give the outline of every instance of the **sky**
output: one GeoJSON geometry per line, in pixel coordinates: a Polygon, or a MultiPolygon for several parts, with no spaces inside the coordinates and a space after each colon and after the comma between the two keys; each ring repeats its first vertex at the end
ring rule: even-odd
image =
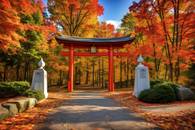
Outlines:
{"type": "Polygon", "coordinates": [[[140,1],[138,0],[99,0],[99,3],[104,6],[104,14],[101,16],[99,18],[100,21],[107,21],[105,22],[110,23],[114,25],[115,25],[116,29],[117,28],[120,26],[121,22],[121,20],[123,17],[128,11],[129,6],[131,5],[133,1],[140,1]]]}
{"type": "MultiPolygon", "coordinates": [[[[104,13],[103,15],[99,17],[99,21],[107,21],[105,22],[113,24],[117,29],[120,26],[121,22],[121,20],[123,17],[128,11],[129,6],[131,5],[133,1],[140,1],[138,0],[99,0],[99,3],[104,6],[104,13]]],[[[48,0],[44,0],[45,4],[47,1],[48,0]]]]}

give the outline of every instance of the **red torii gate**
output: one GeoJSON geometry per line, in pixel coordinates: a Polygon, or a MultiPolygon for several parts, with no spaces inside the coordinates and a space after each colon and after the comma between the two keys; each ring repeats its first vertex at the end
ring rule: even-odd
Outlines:
{"type": "Polygon", "coordinates": [[[113,52],[113,49],[118,48],[124,48],[122,47],[126,44],[131,44],[134,39],[129,36],[117,38],[87,38],[69,37],[60,36],[55,39],[57,40],[59,44],[63,44],[64,49],[65,48],[69,48],[69,52],[62,52],[60,53],[64,56],[69,56],[69,71],[68,88],[68,92],[72,92],[73,91],[74,71],[74,56],[108,56],[109,58],[109,71],[108,78],[109,84],[108,91],[112,92],[113,91],[114,91],[113,72],[113,56],[128,56],[128,53],[126,52],[113,52]],[[91,52],[74,52],[74,48],[91,48],[91,52]],[[96,52],[96,49],[106,49],[109,51],[105,52],[96,52]]]}

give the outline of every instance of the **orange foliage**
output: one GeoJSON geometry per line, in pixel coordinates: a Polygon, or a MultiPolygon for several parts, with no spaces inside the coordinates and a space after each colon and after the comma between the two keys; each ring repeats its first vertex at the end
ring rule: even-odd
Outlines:
{"type": "Polygon", "coordinates": [[[19,18],[17,17],[17,13],[15,9],[12,8],[10,1],[6,0],[0,0],[0,49],[1,47],[4,51],[5,50],[9,47],[7,47],[9,43],[12,43],[12,45],[17,45],[17,41],[20,40],[17,38],[20,36],[15,33],[16,29],[18,29],[20,26],[19,22],[19,18]]]}
{"type": "Polygon", "coordinates": [[[113,37],[115,33],[114,34],[115,29],[114,25],[110,24],[105,23],[107,22],[101,22],[103,23],[99,23],[98,26],[96,33],[96,37],[102,38],[106,38],[113,37]]]}
{"type": "Polygon", "coordinates": [[[34,30],[43,32],[46,37],[50,32],[55,32],[55,30],[54,26],[41,26],[30,24],[23,24],[20,22],[20,18],[19,15],[21,14],[30,15],[38,11],[44,12],[43,11],[43,4],[41,0],[38,0],[34,3],[31,2],[33,1],[25,0],[0,0],[0,49],[4,50],[2,51],[6,51],[11,47],[14,51],[14,47],[16,50],[20,45],[20,40],[24,40],[21,35],[20,35],[15,31],[22,30],[34,30]]]}
{"type": "Polygon", "coordinates": [[[69,0],[65,1],[53,0],[48,0],[48,7],[49,11],[51,14],[51,19],[57,23],[63,28],[63,32],[65,35],[76,36],[87,37],[90,35],[93,37],[93,34],[88,34],[90,33],[93,33],[95,31],[93,29],[97,23],[97,16],[103,14],[103,6],[101,6],[98,2],[98,0],[69,0]],[[86,31],[88,31],[87,33],[86,35],[86,31]]]}
{"type": "Polygon", "coordinates": [[[134,49],[140,48],[139,53],[145,55],[143,56],[153,59],[153,63],[155,67],[154,69],[158,75],[158,67],[162,64],[168,65],[169,69],[169,79],[172,80],[174,76],[178,78],[180,75],[180,68],[182,71],[187,69],[190,63],[192,63],[194,58],[193,50],[195,33],[194,32],[194,25],[195,19],[192,18],[195,16],[194,10],[193,3],[194,2],[185,0],[185,1],[174,0],[166,1],[158,0],[154,1],[146,0],[142,0],[139,2],[134,2],[129,8],[130,13],[135,19],[135,27],[134,29],[137,34],[137,39],[135,43],[134,49]],[[143,34],[140,38],[139,34],[143,34]]]}

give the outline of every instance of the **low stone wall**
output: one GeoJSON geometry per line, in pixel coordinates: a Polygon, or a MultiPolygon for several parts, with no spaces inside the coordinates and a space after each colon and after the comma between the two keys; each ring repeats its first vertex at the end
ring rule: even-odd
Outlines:
{"type": "Polygon", "coordinates": [[[4,103],[0,104],[0,120],[4,119],[11,116],[16,115],[18,113],[24,112],[26,110],[33,107],[37,104],[37,100],[35,98],[31,98],[21,97],[20,98],[16,98],[12,99],[9,100],[4,103]]]}

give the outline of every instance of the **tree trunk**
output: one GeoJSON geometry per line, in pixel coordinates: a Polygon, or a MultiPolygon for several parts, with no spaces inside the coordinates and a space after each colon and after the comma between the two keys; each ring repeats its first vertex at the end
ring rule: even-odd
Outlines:
{"type": "Polygon", "coordinates": [[[166,24],[164,18],[165,20],[164,15],[164,11],[162,6],[164,6],[163,4],[161,7],[159,1],[157,1],[159,7],[160,7],[158,12],[157,12],[160,18],[163,29],[165,39],[165,43],[166,55],[169,61],[169,78],[172,82],[173,80],[173,69],[172,60],[172,56],[170,51],[171,51],[169,46],[169,42],[173,43],[172,42],[172,41],[169,34],[167,30],[166,24]]]}
{"type": "Polygon", "coordinates": [[[86,75],[85,84],[88,84],[89,80],[89,66],[87,61],[86,68],[86,75]]]}
{"type": "Polygon", "coordinates": [[[102,56],[102,76],[101,74],[102,82],[102,88],[104,88],[104,61],[102,56]]]}
{"type": "Polygon", "coordinates": [[[8,66],[6,65],[4,65],[4,76],[3,81],[7,81],[7,74],[8,66]]]}
{"type": "Polygon", "coordinates": [[[113,67],[114,75],[114,80],[113,78],[114,82],[114,86],[115,86],[116,76],[116,71],[115,67],[116,69],[115,63],[113,67]]]}
{"type": "Polygon", "coordinates": [[[99,57],[98,62],[98,86],[100,86],[100,82],[101,74],[101,60],[100,62],[101,59],[99,57]]]}
{"type": "Polygon", "coordinates": [[[79,84],[81,84],[82,73],[81,72],[81,67],[79,67],[79,76],[78,81],[79,79],[79,84]]]}
{"type": "Polygon", "coordinates": [[[171,61],[170,60],[169,69],[169,80],[173,81],[173,65],[171,61]]]}
{"type": "MultiPolygon", "coordinates": [[[[175,17],[176,21],[175,19],[176,23],[175,24],[176,28],[176,40],[175,38],[176,46],[176,52],[179,50],[180,46],[179,42],[180,43],[182,42],[178,41],[182,39],[179,38],[179,33],[180,29],[178,28],[180,28],[179,21],[179,15],[180,5],[180,1],[179,0],[175,1],[177,2],[176,5],[177,5],[176,8],[176,16],[175,14],[176,18],[175,17]]],[[[175,67],[175,72],[176,82],[178,82],[180,74],[180,58],[181,57],[177,56],[177,61],[175,67]]]]}
{"type": "Polygon", "coordinates": [[[31,82],[31,74],[32,76],[31,71],[31,63],[29,63],[28,68],[28,82],[31,82]]]}
{"type": "Polygon", "coordinates": [[[165,71],[164,80],[167,80],[168,69],[168,65],[166,63],[165,66],[165,71]]]}
{"type": "Polygon", "coordinates": [[[180,58],[178,56],[177,61],[175,65],[175,81],[178,82],[179,81],[180,73],[180,58]]]}
{"type": "Polygon", "coordinates": [[[21,64],[17,64],[16,69],[16,81],[19,81],[20,77],[19,78],[20,65],[21,64]]]}
{"type": "Polygon", "coordinates": [[[92,64],[92,82],[94,88],[95,85],[95,61],[93,59],[92,64]]]}
{"type": "Polygon", "coordinates": [[[120,58],[120,88],[122,88],[122,66],[123,68],[122,63],[122,58],[120,58]]]}
{"type": "Polygon", "coordinates": [[[24,81],[29,79],[27,79],[28,75],[28,62],[25,62],[24,71],[24,81]]]}
{"type": "Polygon", "coordinates": [[[134,77],[133,72],[133,68],[132,65],[130,70],[131,74],[131,80],[130,78],[131,82],[131,84],[132,86],[134,82],[132,81],[134,80],[133,77],[134,77]]]}
{"type": "Polygon", "coordinates": [[[62,86],[62,71],[60,69],[59,74],[59,87],[62,86]]]}
{"type": "Polygon", "coordinates": [[[129,59],[127,57],[126,68],[127,69],[126,76],[126,87],[130,86],[129,85],[129,59]]]}

